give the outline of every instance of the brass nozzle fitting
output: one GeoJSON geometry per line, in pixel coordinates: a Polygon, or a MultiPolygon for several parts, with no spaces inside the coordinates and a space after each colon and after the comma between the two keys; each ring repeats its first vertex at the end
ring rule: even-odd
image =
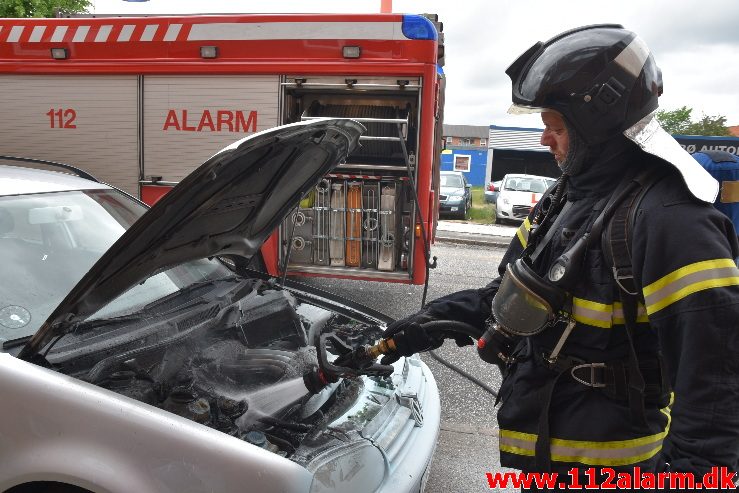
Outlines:
{"type": "Polygon", "coordinates": [[[375,359],[380,356],[396,351],[396,345],[394,340],[391,338],[389,339],[383,339],[379,341],[376,345],[370,347],[366,349],[367,354],[371,359],[375,359]]]}

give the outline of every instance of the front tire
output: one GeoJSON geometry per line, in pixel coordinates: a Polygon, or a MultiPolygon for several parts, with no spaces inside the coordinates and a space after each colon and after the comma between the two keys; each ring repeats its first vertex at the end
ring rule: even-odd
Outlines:
{"type": "Polygon", "coordinates": [[[461,209],[459,217],[464,220],[465,219],[467,218],[469,210],[466,202],[464,202],[461,209]]]}

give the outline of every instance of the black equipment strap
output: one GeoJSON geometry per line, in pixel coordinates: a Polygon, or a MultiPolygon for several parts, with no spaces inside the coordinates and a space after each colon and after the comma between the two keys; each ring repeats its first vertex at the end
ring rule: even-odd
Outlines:
{"type": "Polygon", "coordinates": [[[565,217],[566,213],[572,205],[574,203],[567,201],[562,208],[553,222],[550,226],[546,234],[543,239],[539,242],[534,251],[530,257],[532,264],[538,256],[551,240],[562,218],[565,217]]]}
{"type": "Polygon", "coordinates": [[[535,444],[535,459],[537,471],[543,472],[547,472],[551,470],[551,444],[549,426],[549,411],[553,394],[557,383],[562,376],[566,374],[569,368],[563,366],[556,369],[556,376],[543,387],[540,392],[542,407],[540,413],[537,434],[537,440],[535,444]]]}
{"type": "Polygon", "coordinates": [[[647,191],[665,175],[665,171],[653,165],[632,178],[639,185],[620,205],[607,225],[602,236],[602,250],[607,264],[612,266],[612,274],[620,290],[632,296],[639,296],[640,294],[633,277],[633,271],[631,259],[631,235],[640,203],[647,191]]]}
{"type": "Polygon", "coordinates": [[[645,382],[641,372],[634,342],[638,315],[638,302],[643,296],[634,278],[631,257],[631,234],[636,218],[638,207],[646,193],[665,174],[662,168],[655,166],[650,166],[632,179],[639,185],[621,203],[608,224],[602,237],[602,250],[608,264],[612,266],[613,277],[619,289],[619,294],[622,302],[626,332],[629,344],[629,356],[627,362],[628,388],[627,393],[632,418],[637,424],[647,427],[645,405],[645,382]]]}

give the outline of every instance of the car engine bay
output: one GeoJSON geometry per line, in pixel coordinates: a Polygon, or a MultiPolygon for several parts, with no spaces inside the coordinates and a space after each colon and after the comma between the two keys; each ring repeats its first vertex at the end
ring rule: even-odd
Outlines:
{"type": "Polygon", "coordinates": [[[314,395],[305,388],[302,376],[318,366],[316,348],[309,342],[316,339],[315,335],[330,331],[346,345],[354,347],[375,342],[383,334],[378,321],[358,320],[302,300],[290,291],[260,280],[235,278],[216,287],[173,298],[138,316],[88,322],[67,334],[47,358],[57,370],[139,401],[173,413],[306,465],[321,452],[340,444],[363,439],[359,433],[393,396],[399,376],[340,379],[314,395]]]}

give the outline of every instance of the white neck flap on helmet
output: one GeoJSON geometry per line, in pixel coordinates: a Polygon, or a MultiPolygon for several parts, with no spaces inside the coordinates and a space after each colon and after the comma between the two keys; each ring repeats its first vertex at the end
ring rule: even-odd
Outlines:
{"type": "Polygon", "coordinates": [[[651,113],[623,132],[626,137],[638,145],[642,150],[667,162],[673,166],[680,172],[685,183],[690,192],[698,199],[713,204],[718,194],[719,184],[690,154],[681,147],[679,143],[662,128],[655,117],[655,113],[651,113]]]}

